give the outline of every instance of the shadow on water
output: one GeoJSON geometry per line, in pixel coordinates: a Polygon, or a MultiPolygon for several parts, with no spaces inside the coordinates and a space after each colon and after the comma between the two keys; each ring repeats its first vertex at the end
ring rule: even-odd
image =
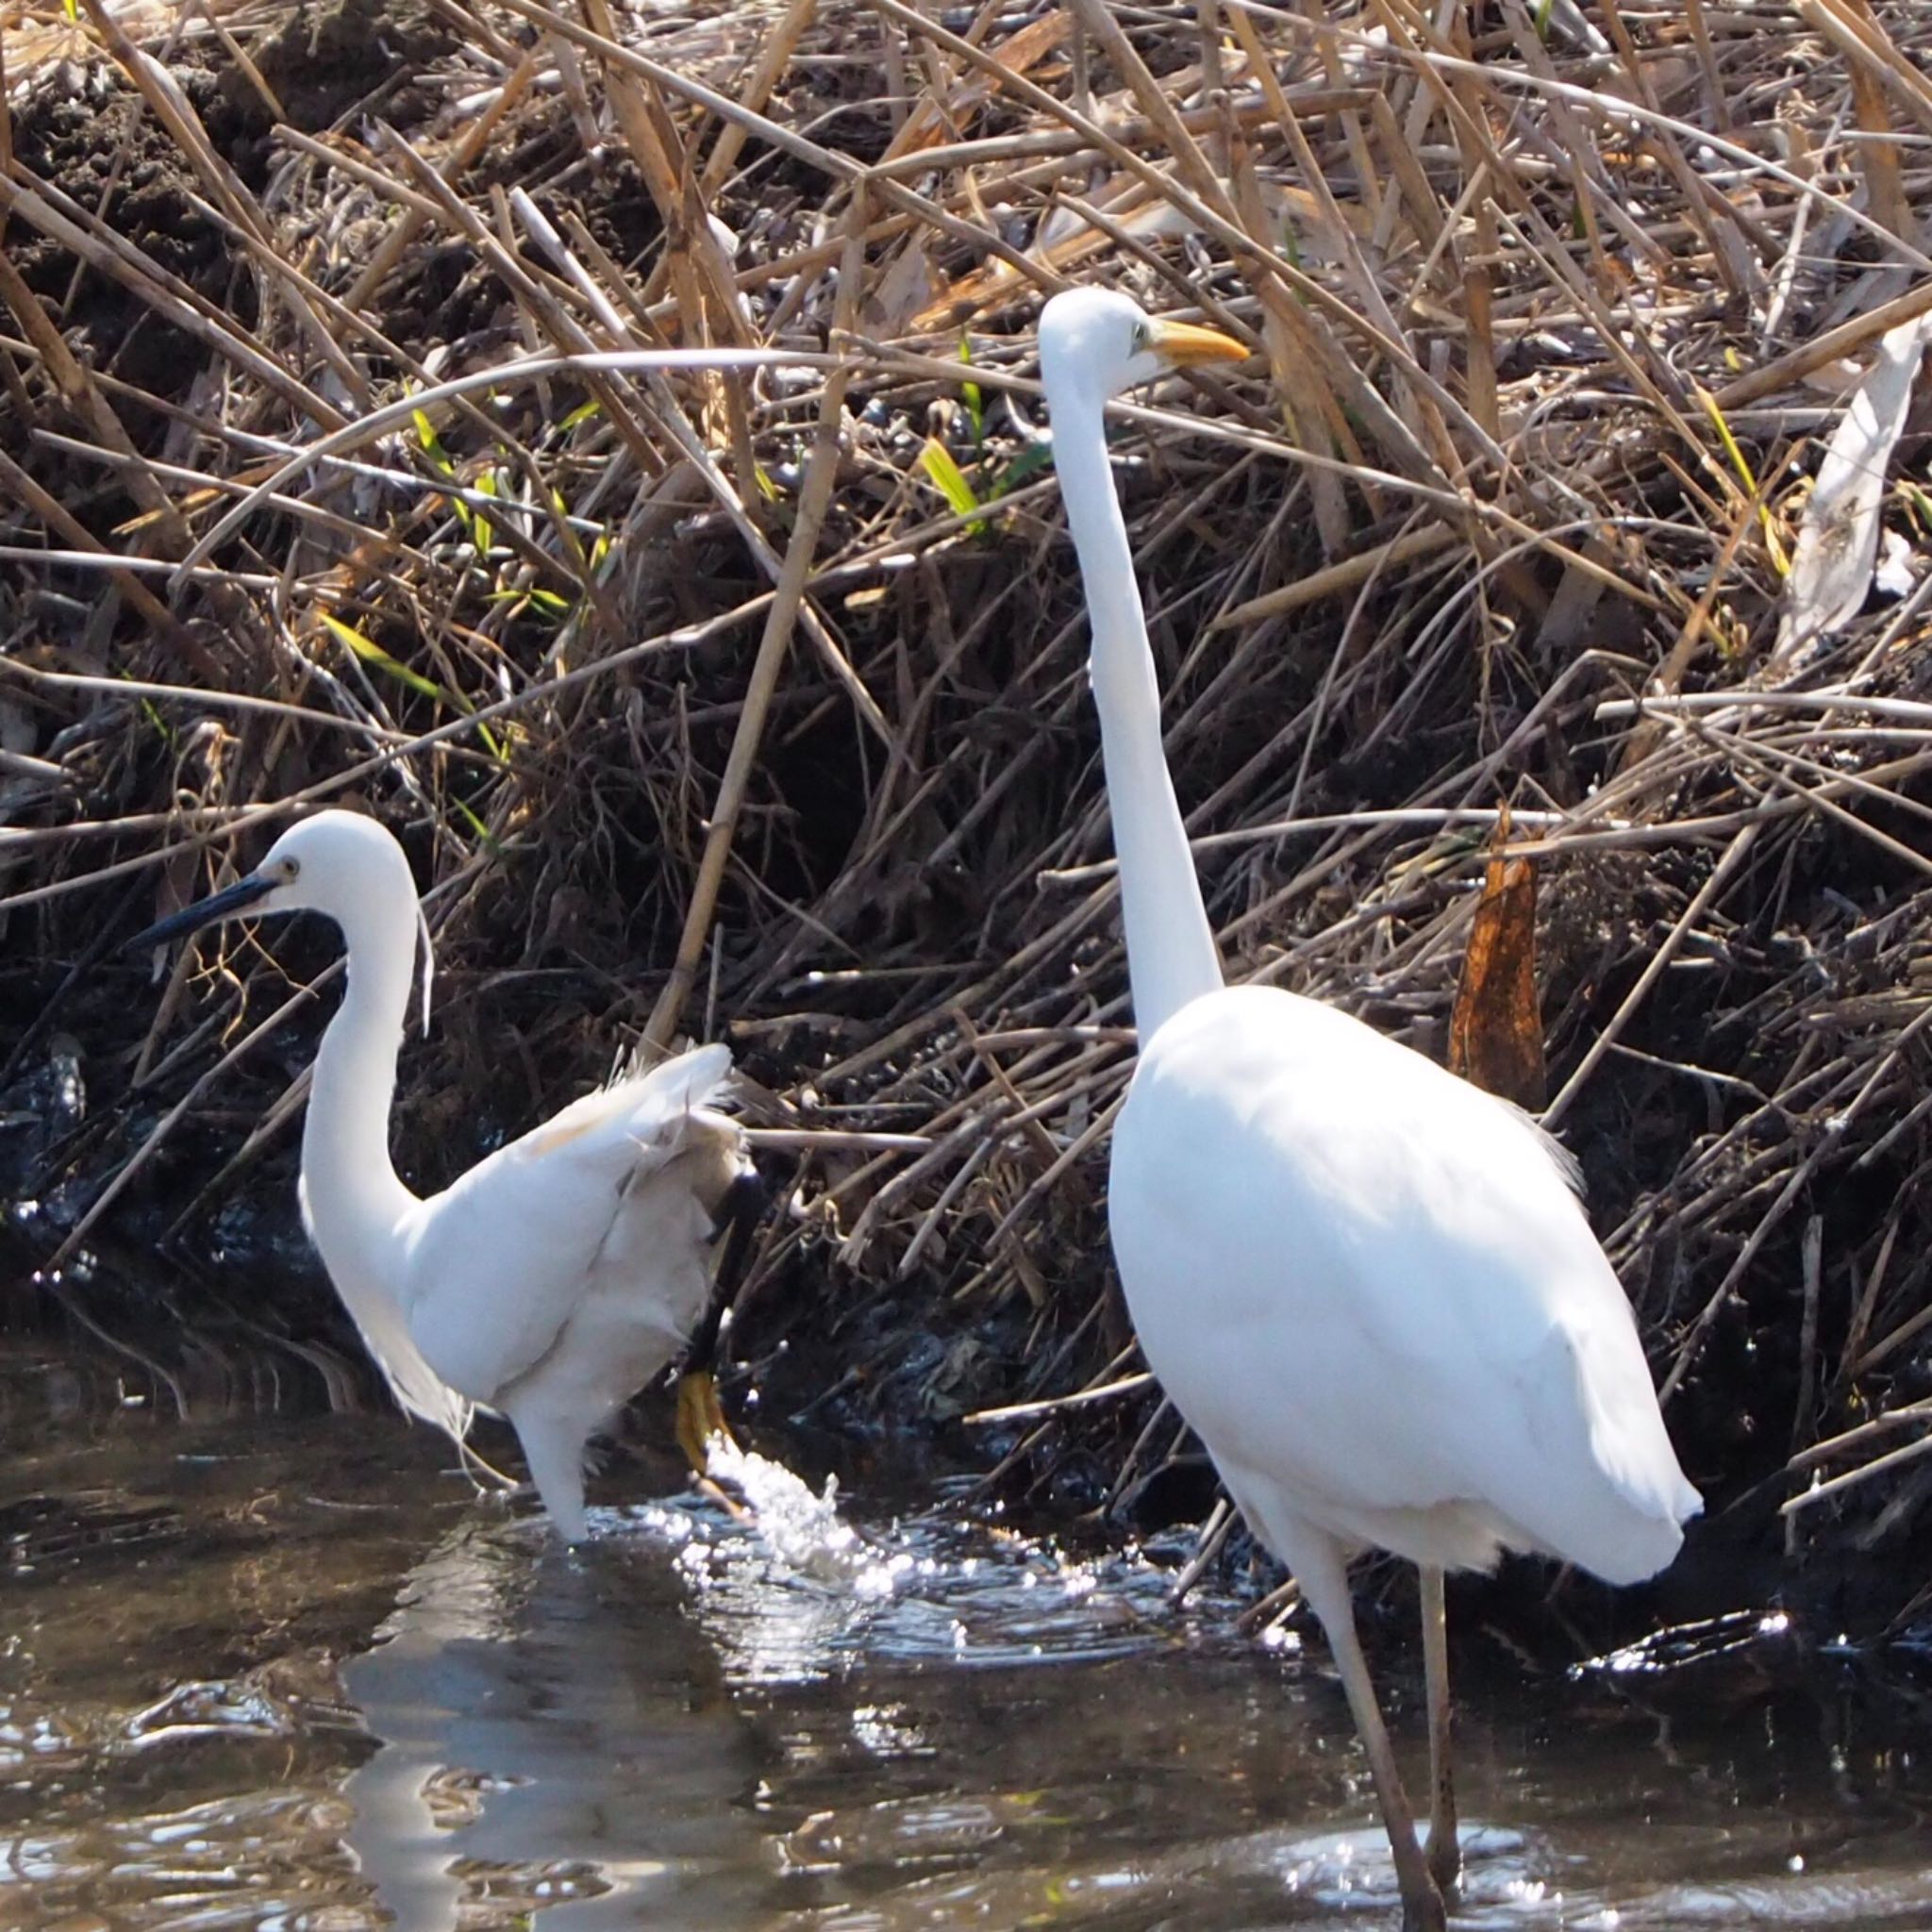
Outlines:
{"type": "MultiPolygon", "coordinates": [[[[0,1365],[0,1924],[28,1928],[442,1928],[651,1926],[668,1932],[891,1932],[969,1926],[1202,1932],[1393,1924],[1392,1887],[1343,1704],[1318,1645],[1269,1652],[1233,1637],[1227,1602],[1168,1607],[1169,1568],[1141,1551],[1087,1557],[925,1509],[897,1519],[863,1493],[841,1501],[843,1541],[808,1522],[773,1545],[677,1485],[672,1462],[627,1472],[637,1501],[601,1513],[602,1541],[579,1557],[557,1549],[535,1520],[473,1502],[434,1438],[384,1414],[183,1421],[125,1395],[109,1372],[20,1357],[0,1365]]],[[[1932,1927],[1924,1708],[1907,1686],[1805,1661],[1777,1622],[1751,1616],[1566,1681],[1526,1680],[1472,1632],[1461,1739],[1474,1845],[1463,1925],[1932,1927]]],[[[1399,1734],[1418,1738],[1416,1687],[1392,1672],[1399,1734]]]]}

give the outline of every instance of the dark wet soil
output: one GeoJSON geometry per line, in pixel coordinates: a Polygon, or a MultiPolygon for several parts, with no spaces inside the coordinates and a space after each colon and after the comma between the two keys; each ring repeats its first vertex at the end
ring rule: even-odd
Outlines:
{"type": "MultiPolygon", "coordinates": [[[[418,86],[416,76],[459,44],[454,28],[416,0],[308,0],[294,8],[277,30],[249,49],[252,63],[274,96],[278,119],[310,134],[329,128],[349,114],[377,114],[398,128],[413,125],[433,108],[438,97],[418,86]]],[[[230,65],[221,75],[229,96],[265,107],[251,79],[230,65]]]]}
{"type": "MultiPolygon", "coordinates": [[[[206,208],[222,196],[191,164],[150,104],[111,61],[56,62],[32,78],[12,112],[13,158],[72,212],[93,219],[133,248],[168,289],[207,303],[245,330],[261,325],[256,275],[247,255],[206,208]]],[[[273,33],[248,39],[249,74],[215,42],[198,39],[163,62],[212,153],[248,197],[261,195],[283,149],[273,131],[279,123],[316,136],[370,116],[408,132],[428,121],[444,97],[418,78],[458,43],[453,29],[415,0],[329,0],[294,7],[273,33]]],[[[97,265],[82,265],[64,244],[16,218],[7,238],[9,255],[26,285],[86,365],[165,404],[186,402],[208,355],[190,331],[156,316],[151,301],[97,265]]],[[[435,294],[442,264],[431,258],[395,291],[394,326],[406,340],[435,341],[474,326],[474,309],[453,303],[460,275],[435,294]],[[425,275],[429,291],[411,285],[425,275]]],[[[32,467],[71,507],[98,520],[114,515],[114,505],[93,503],[105,487],[97,468],[63,479],[40,459],[32,467]]],[[[167,424],[125,395],[120,405],[138,446],[149,447],[167,424]]],[[[271,211],[271,233],[299,260],[312,243],[284,208],[271,211]]],[[[369,246],[388,225],[377,221],[368,230],[369,246]]]]}
{"type": "MultiPolygon", "coordinates": [[[[59,68],[46,76],[13,114],[13,153],[19,165],[102,220],[166,275],[220,307],[239,299],[237,320],[253,322],[253,292],[237,285],[238,265],[223,232],[192,206],[198,189],[170,137],[131,87],[103,68],[59,68]]],[[[201,360],[186,332],[154,318],[150,305],[98,269],[81,269],[67,247],[15,222],[7,241],[14,267],[87,365],[170,400],[179,400],[182,375],[201,360]]],[[[232,109],[216,75],[185,67],[177,76],[185,94],[243,175],[259,178],[266,157],[260,140],[232,109]]]]}

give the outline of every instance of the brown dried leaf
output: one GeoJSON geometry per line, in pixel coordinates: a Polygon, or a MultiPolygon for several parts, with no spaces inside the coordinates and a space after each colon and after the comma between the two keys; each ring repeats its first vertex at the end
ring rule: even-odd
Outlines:
{"type": "Polygon", "coordinates": [[[1495,846],[1476,909],[1450,1023],[1449,1059],[1451,1070],[1490,1091],[1532,1110],[1541,1108],[1546,1096],[1543,1041],[1535,975],[1535,884],[1533,863],[1527,859],[1505,860],[1500,854],[1509,836],[1507,811],[1497,828],[1495,846]]]}
{"type": "Polygon", "coordinates": [[[943,281],[932,269],[924,234],[915,230],[862,299],[861,313],[868,331],[880,338],[891,339],[900,335],[922,312],[931,308],[943,281]]]}

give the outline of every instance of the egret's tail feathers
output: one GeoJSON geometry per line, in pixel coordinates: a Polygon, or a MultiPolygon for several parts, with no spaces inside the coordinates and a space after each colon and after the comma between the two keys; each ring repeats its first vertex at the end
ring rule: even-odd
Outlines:
{"type": "Polygon", "coordinates": [[[1534,1545],[1620,1587],[1648,1580],[1672,1563],[1683,1542],[1681,1524],[1698,1512],[1702,1500],[1684,1475],[1668,1435],[1635,1327],[1626,1322],[1572,1324],[1552,1330],[1543,1351],[1529,1363],[1524,1391],[1526,1417],[1540,1457],[1509,1459],[1494,1471],[1497,1498],[1532,1537],[1534,1545]]]}
{"type": "Polygon", "coordinates": [[[1578,1394],[1588,1424],[1591,1451],[1597,1465],[1628,1507],[1641,1517],[1665,1524],[1676,1541],[1678,1525],[1701,1512],[1703,1499],[1684,1474],[1671,1443],[1634,1330],[1626,1336],[1584,1335],[1574,1338],[1578,1374],[1578,1394]]]}
{"type": "Polygon", "coordinates": [[[524,1161],[541,1160],[559,1153],[570,1144],[620,1134],[625,1142],[649,1144],[658,1141],[665,1130],[720,1096],[732,1073],[729,1046],[715,1042],[688,1052],[641,1074],[625,1076],[612,1085],[584,1095],[512,1144],[513,1157],[524,1161]]]}
{"type": "Polygon", "coordinates": [[[733,1072],[729,1046],[711,1043],[690,1051],[656,1068],[623,1090],[626,1096],[626,1130],[633,1139],[648,1143],[658,1140],[666,1127],[675,1127],[692,1115],[702,1116],[708,1104],[723,1097],[733,1072]]]}
{"type": "Polygon", "coordinates": [[[1599,1445],[1599,1462],[1627,1507],[1641,1518],[1657,1524],[1669,1532],[1669,1553],[1662,1561],[1668,1561],[1681,1541],[1681,1526],[1702,1513],[1703,1497],[1682,1474],[1672,1454],[1666,1465],[1658,1458],[1634,1467],[1616,1452],[1624,1445],[1599,1445]]]}
{"type": "Polygon", "coordinates": [[[731,1049],[724,1042],[713,1042],[689,1050],[672,1060],[662,1063],[647,1079],[663,1082],[679,1092],[686,1109],[694,1109],[722,1097],[733,1074],[731,1049]]]}
{"type": "Polygon", "coordinates": [[[1607,1582],[1621,1586],[1642,1582],[1663,1571],[1674,1558],[1683,1541],[1682,1524],[1702,1512],[1702,1497],[1682,1474],[1653,1401],[1648,1414],[1627,1420],[1599,1413],[1591,1420],[1591,1445],[1597,1465],[1615,1496],[1608,1534],[1595,1539],[1595,1548],[1582,1558],[1586,1567],[1607,1582]]]}
{"type": "Polygon", "coordinates": [[[711,1042],[689,1048],[668,1058],[645,1058],[641,1049],[634,1050],[620,1058],[605,1091],[628,1090],[659,1083],[682,1091],[689,1082],[693,1089],[689,1105],[699,1105],[728,1081],[732,1071],[730,1048],[724,1042],[711,1042]]]}

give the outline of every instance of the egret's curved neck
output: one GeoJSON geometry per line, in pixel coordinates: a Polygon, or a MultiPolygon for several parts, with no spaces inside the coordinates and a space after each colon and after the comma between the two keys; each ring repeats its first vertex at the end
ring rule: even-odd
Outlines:
{"type": "Polygon", "coordinates": [[[303,1139],[302,1164],[310,1216],[325,1253],[353,1241],[365,1266],[378,1266],[401,1213],[416,1200],[394,1172],[388,1143],[399,1053],[410,991],[415,940],[413,891],[403,899],[373,892],[339,921],[347,948],[347,988],[341,1006],[324,1034],[315,1063],[303,1139]]]}
{"type": "Polygon", "coordinates": [[[1049,386],[1056,463],[1083,576],[1091,630],[1091,675],[1102,728],[1105,771],[1118,858],[1124,928],[1136,1024],[1143,1043],[1171,1014],[1225,983],[1162,745],[1158,687],[1129,542],[1108,459],[1102,405],[1083,394],[1056,396],[1049,386]]]}

